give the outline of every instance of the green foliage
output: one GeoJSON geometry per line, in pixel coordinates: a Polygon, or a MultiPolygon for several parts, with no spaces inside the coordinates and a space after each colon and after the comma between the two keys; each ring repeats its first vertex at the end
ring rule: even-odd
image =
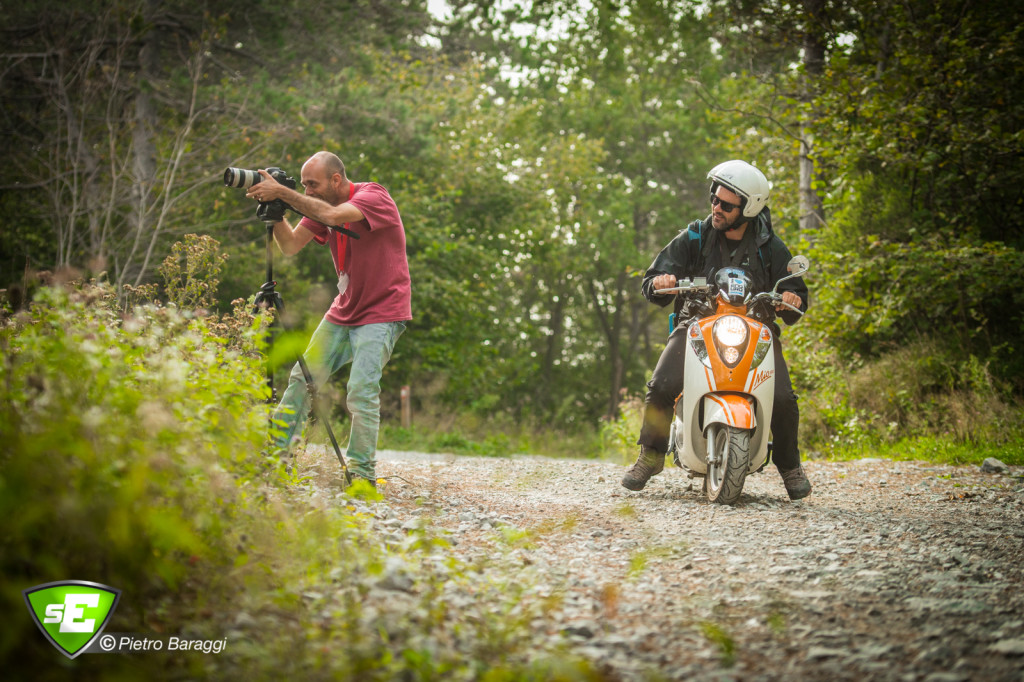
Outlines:
{"type": "MultiPolygon", "coordinates": [[[[9,318],[0,332],[2,355],[0,430],[6,445],[0,464],[0,504],[7,530],[0,542],[0,595],[9,612],[20,612],[20,590],[39,583],[74,578],[117,586],[125,595],[112,628],[122,631],[176,633],[219,639],[231,631],[229,648],[215,658],[176,657],[173,671],[165,657],[106,656],[90,662],[111,677],[146,670],[146,676],[197,679],[333,676],[373,680],[454,678],[537,679],[578,679],[589,671],[566,658],[562,664],[531,647],[531,629],[546,606],[523,597],[528,584],[480,584],[478,571],[467,571],[445,554],[446,543],[424,527],[400,547],[387,547],[368,534],[361,516],[380,497],[366,486],[334,508],[312,508],[260,452],[265,442],[266,417],[261,364],[254,343],[265,321],[240,310],[222,318],[204,318],[149,304],[123,311],[110,287],[88,287],[78,290],[45,289],[31,311],[9,318]],[[411,581],[411,592],[373,592],[389,576],[411,581]],[[252,620],[255,613],[261,625],[244,636],[237,635],[240,619],[252,620]],[[468,604],[455,609],[449,599],[468,604]]],[[[26,619],[13,619],[0,640],[5,671],[47,679],[60,675],[59,663],[26,619]]]]}
{"type": "Polygon", "coordinates": [[[380,501],[384,498],[377,490],[375,485],[366,480],[356,479],[347,491],[349,495],[356,499],[367,501],[380,501]]]}
{"type": "MultiPolygon", "coordinates": [[[[90,287],[80,291],[42,290],[31,312],[10,319],[0,331],[3,353],[0,428],[6,449],[0,465],[0,510],[8,530],[2,540],[2,596],[10,611],[17,607],[17,593],[28,579],[39,582],[77,577],[112,584],[141,596],[155,589],[179,589],[196,561],[230,566],[234,558],[233,521],[252,504],[244,485],[259,473],[253,456],[263,444],[264,411],[253,406],[264,396],[252,350],[256,323],[250,317],[235,347],[210,332],[207,321],[153,306],[139,307],[122,318],[110,287],[90,287]]],[[[0,647],[5,653],[27,634],[22,628],[8,629],[0,647]]]]}
{"type": "Polygon", "coordinates": [[[415,412],[414,423],[410,428],[398,427],[386,420],[381,424],[380,447],[385,449],[441,452],[459,455],[492,456],[507,456],[514,453],[580,458],[596,457],[603,454],[602,443],[589,428],[570,429],[561,424],[516,423],[500,415],[491,417],[465,412],[457,414],[434,415],[427,411],[415,412]]]}
{"type": "Polygon", "coordinates": [[[251,316],[249,302],[220,319],[148,304],[128,311],[118,306],[112,286],[42,290],[31,310],[7,319],[0,331],[0,433],[6,445],[0,461],[0,507],[6,531],[0,539],[0,599],[10,614],[23,612],[21,589],[38,583],[72,578],[96,581],[122,589],[123,598],[109,630],[230,640],[219,655],[84,657],[68,663],[42,640],[27,618],[13,618],[0,635],[0,659],[8,676],[58,680],[71,671],[85,676],[190,679],[482,679],[581,679],[591,674],[586,664],[536,648],[532,629],[549,607],[529,595],[529,582],[516,573],[514,585],[484,574],[488,566],[464,567],[450,557],[447,542],[424,525],[400,542],[385,544],[366,524],[379,495],[366,485],[323,505],[310,502],[303,486],[265,455],[267,417],[261,357],[255,344],[268,320],[251,316]],[[407,587],[381,589],[389,579],[407,587]]]}
{"type": "Polygon", "coordinates": [[[168,301],[183,309],[210,308],[215,305],[220,272],[229,255],[220,253],[219,242],[208,235],[187,234],[184,243],[176,242],[158,270],[165,282],[165,291],[168,301]]]}
{"type": "Polygon", "coordinates": [[[544,405],[558,419],[572,418],[582,407],[586,414],[615,420],[622,391],[641,386],[656,355],[649,336],[652,322],[664,324],[660,309],[656,311],[640,296],[638,275],[663,245],[692,219],[704,216],[706,187],[703,176],[720,153],[713,141],[719,132],[708,120],[691,82],[714,71],[705,24],[692,7],[673,3],[630,2],[613,4],[601,3],[582,9],[571,3],[530,3],[540,17],[558,17],[566,25],[552,28],[552,37],[524,54],[525,82],[516,95],[530,113],[524,133],[531,136],[558,134],[574,147],[599,144],[601,152],[591,173],[585,167],[573,176],[553,175],[549,182],[555,198],[555,238],[541,252],[545,266],[528,272],[547,286],[543,293],[550,299],[547,329],[550,343],[537,350],[537,358],[557,357],[557,362],[539,363],[534,380],[549,397],[544,405]],[[580,407],[553,397],[570,386],[580,407]]]}
{"type": "Polygon", "coordinates": [[[627,398],[619,404],[619,415],[616,419],[604,421],[601,426],[601,442],[604,455],[621,461],[625,464],[631,463],[636,457],[638,453],[637,439],[640,433],[643,421],[643,400],[637,396],[627,398]]]}
{"type": "Polygon", "coordinates": [[[1018,189],[1024,179],[1021,131],[1024,113],[1020,100],[1007,94],[1018,92],[1024,78],[1024,51],[1020,39],[1023,15],[1021,7],[978,4],[966,8],[958,2],[896,2],[874,0],[857,3],[856,40],[834,54],[819,89],[820,160],[833,170],[843,194],[863,203],[860,223],[877,233],[916,225],[925,229],[967,234],[984,241],[999,240],[1021,248],[1021,218],[1024,202],[1018,189]]]}
{"type": "Polygon", "coordinates": [[[490,435],[482,442],[473,442],[461,434],[448,432],[435,434],[430,440],[428,446],[430,451],[469,455],[508,456],[510,450],[510,440],[505,434],[497,433],[490,435]]]}
{"type": "MultiPolygon", "coordinates": [[[[715,0],[701,7],[664,1],[579,4],[569,2],[451,3],[452,21],[439,27],[424,3],[341,3],[304,13],[282,4],[221,3],[216,14],[195,12],[189,3],[44,3],[3,6],[11,67],[1,76],[12,179],[0,192],[11,237],[0,250],[0,284],[15,284],[7,298],[16,306],[35,287],[33,270],[77,268],[116,283],[123,304],[146,300],[162,254],[183,240],[167,288],[171,302],[228,312],[231,301],[251,296],[263,281],[265,232],[241,190],[221,186],[222,168],[282,166],[294,176],[309,153],[324,148],[340,153],[354,179],[380,181],[395,195],[405,220],[414,295],[414,319],[386,369],[384,403],[397,403],[398,386],[415,384],[414,408],[496,421],[459,427],[438,445],[461,452],[497,452],[507,444],[489,434],[502,430],[515,450],[631,451],[635,427],[617,415],[623,393],[640,390],[660,349],[665,314],[639,297],[637,275],[675,231],[707,210],[704,172],[726,156],[754,160],[770,178],[775,226],[794,250],[812,255],[816,268],[811,315],[803,322],[830,360],[793,368],[798,390],[836,397],[829,429],[866,420],[842,406],[846,374],[906,343],[938,338],[941,354],[958,346],[1018,395],[1024,393],[1024,355],[1021,351],[1021,137],[1022,19],[1020,7],[946,2],[863,0],[821,6],[715,0]],[[803,138],[809,145],[817,174],[807,188],[821,195],[828,213],[822,229],[797,235],[801,186],[795,160],[803,138]],[[199,265],[206,250],[184,234],[208,233],[231,258],[199,265]],[[323,44],[316,36],[347,31],[358,16],[361,40],[323,44]],[[824,61],[795,64],[820,47],[824,61]]],[[[274,264],[290,329],[311,330],[335,294],[327,250],[312,247],[274,264]]]]}
{"type": "Polygon", "coordinates": [[[627,571],[627,576],[632,579],[639,577],[648,567],[648,558],[646,554],[642,552],[635,552],[630,558],[629,567],[627,571]]]}
{"type": "Polygon", "coordinates": [[[912,341],[881,356],[847,363],[814,352],[815,344],[802,334],[790,356],[790,366],[796,369],[793,381],[813,388],[801,402],[801,437],[804,449],[815,455],[842,458],[876,456],[925,459],[955,463],[978,463],[992,455],[1010,463],[1024,461],[1024,412],[1014,394],[992,376],[989,364],[932,340],[912,341]]]}
{"type": "Polygon", "coordinates": [[[1024,109],[1006,96],[1021,79],[1020,10],[958,4],[861,0],[820,7],[822,14],[808,17],[806,5],[766,8],[726,2],[712,4],[711,21],[720,28],[726,60],[737,65],[733,77],[707,86],[715,114],[734,131],[729,143],[745,157],[765,159],[780,229],[814,262],[811,314],[786,336],[796,341],[798,353],[789,363],[797,387],[811,407],[801,425],[806,442],[825,451],[865,453],[923,439],[944,439],[960,458],[972,461],[984,447],[1013,448],[1020,409],[1014,396],[1024,393],[1024,368],[1019,341],[1024,319],[1020,311],[1024,286],[1020,234],[1022,164],[1019,124],[1024,109]],[[811,184],[830,212],[825,225],[795,239],[796,175],[793,163],[801,135],[808,142],[818,175],[811,184]],[[778,66],[816,41],[824,41],[826,62],[793,70],[778,66]],[[735,28],[735,13],[736,9],[758,36],[752,40],[735,28]]]}
{"type": "Polygon", "coordinates": [[[875,235],[849,238],[842,252],[831,252],[825,247],[819,249],[821,272],[816,277],[829,285],[818,288],[812,324],[842,353],[873,356],[895,346],[935,337],[942,346],[964,349],[986,358],[998,359],[993,368],[999,380],[1020,382],[1024,372],[1024,363],[1019,358],[1019,338],[1024,326],[1024,253],[998,243],[975,244],[932,234],[905,243],[884,241],[875,235]]]}

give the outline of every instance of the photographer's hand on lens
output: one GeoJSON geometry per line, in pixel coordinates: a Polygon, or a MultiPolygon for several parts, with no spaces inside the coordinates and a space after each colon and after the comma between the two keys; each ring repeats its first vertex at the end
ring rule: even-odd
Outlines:
{"type": "Polygon", "coordinates": [[[283,197],[283,192],[284,186],[280,183],[269,173],[264,169],[259,169],[258,171],[262,178],[258,183],[254,184],[249,188],[246,196],[257,200],[262,203],[267,203],[283,197]]]}

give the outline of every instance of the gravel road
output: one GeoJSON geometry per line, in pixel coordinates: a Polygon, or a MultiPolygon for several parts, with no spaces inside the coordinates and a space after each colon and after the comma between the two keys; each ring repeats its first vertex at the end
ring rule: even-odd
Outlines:
{"type": "MultiPolygon", "coordinates": [[[[702,498],[699,479],[691,482],[680,469],[667,469],[638,494],[618,485],[625,466],[600,461],[558,460],[537,457],[475,458],[384,451],[379,453],[378,474],[388,479],[373,513],[383,535],[426,523],[451,539],[458,557],[481,565],[500,555],[497,565],[531,583],[531,593],[552,600],[546,620],[538,625],[537,639],[567,638],[574,652],[587,658],[610,680],[924,680],[931,682],[1024,679],[1024,467],[984,473],[978,466],[960,467],[871,459],[849,462],[814,461],[804,464],[815,490],[805,501],[790,502],[774,469],[749,477],[741,500],[732,507],[709,504],[702,498]]],[[[310,450],[299,457],[321,494],[337,486],[337,464],[329,454],[310,450]]]]}

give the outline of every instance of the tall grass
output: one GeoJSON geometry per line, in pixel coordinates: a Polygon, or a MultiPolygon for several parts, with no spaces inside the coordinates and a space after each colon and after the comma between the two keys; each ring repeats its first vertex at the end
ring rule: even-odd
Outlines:
{"type": "Polygon", "coordinates": [[[869,456],[879,456],[900,459],[922,459],[950,463],[979,463],[987,457],[996,457],[1009,464],[1024,464],[1024,408],[1008,387],[998,384],[987,363],[972,355],[963,355],[933,340],[917,340],[877,357],[843,365],[833,355],[797,355],[810,366],[793,372],[812,388],[801,396],[801,432],[803,447],[813,455],[844,459],[869,456]]]}

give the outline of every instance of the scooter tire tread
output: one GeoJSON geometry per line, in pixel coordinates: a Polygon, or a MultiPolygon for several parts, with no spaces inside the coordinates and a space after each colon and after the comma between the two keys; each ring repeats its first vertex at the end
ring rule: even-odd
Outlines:
{"type": "Polygon", "coordinates": [[[709,501],[714,503],[730,505],[736,502],[740,497],[748,471],[750,458],[750,435],[749,431],[723,425],[728,434],[730,454],[724,474],[722,484],[716,494],[708,488],[708,476],[704,480],[704,489],[709,501]]]}

